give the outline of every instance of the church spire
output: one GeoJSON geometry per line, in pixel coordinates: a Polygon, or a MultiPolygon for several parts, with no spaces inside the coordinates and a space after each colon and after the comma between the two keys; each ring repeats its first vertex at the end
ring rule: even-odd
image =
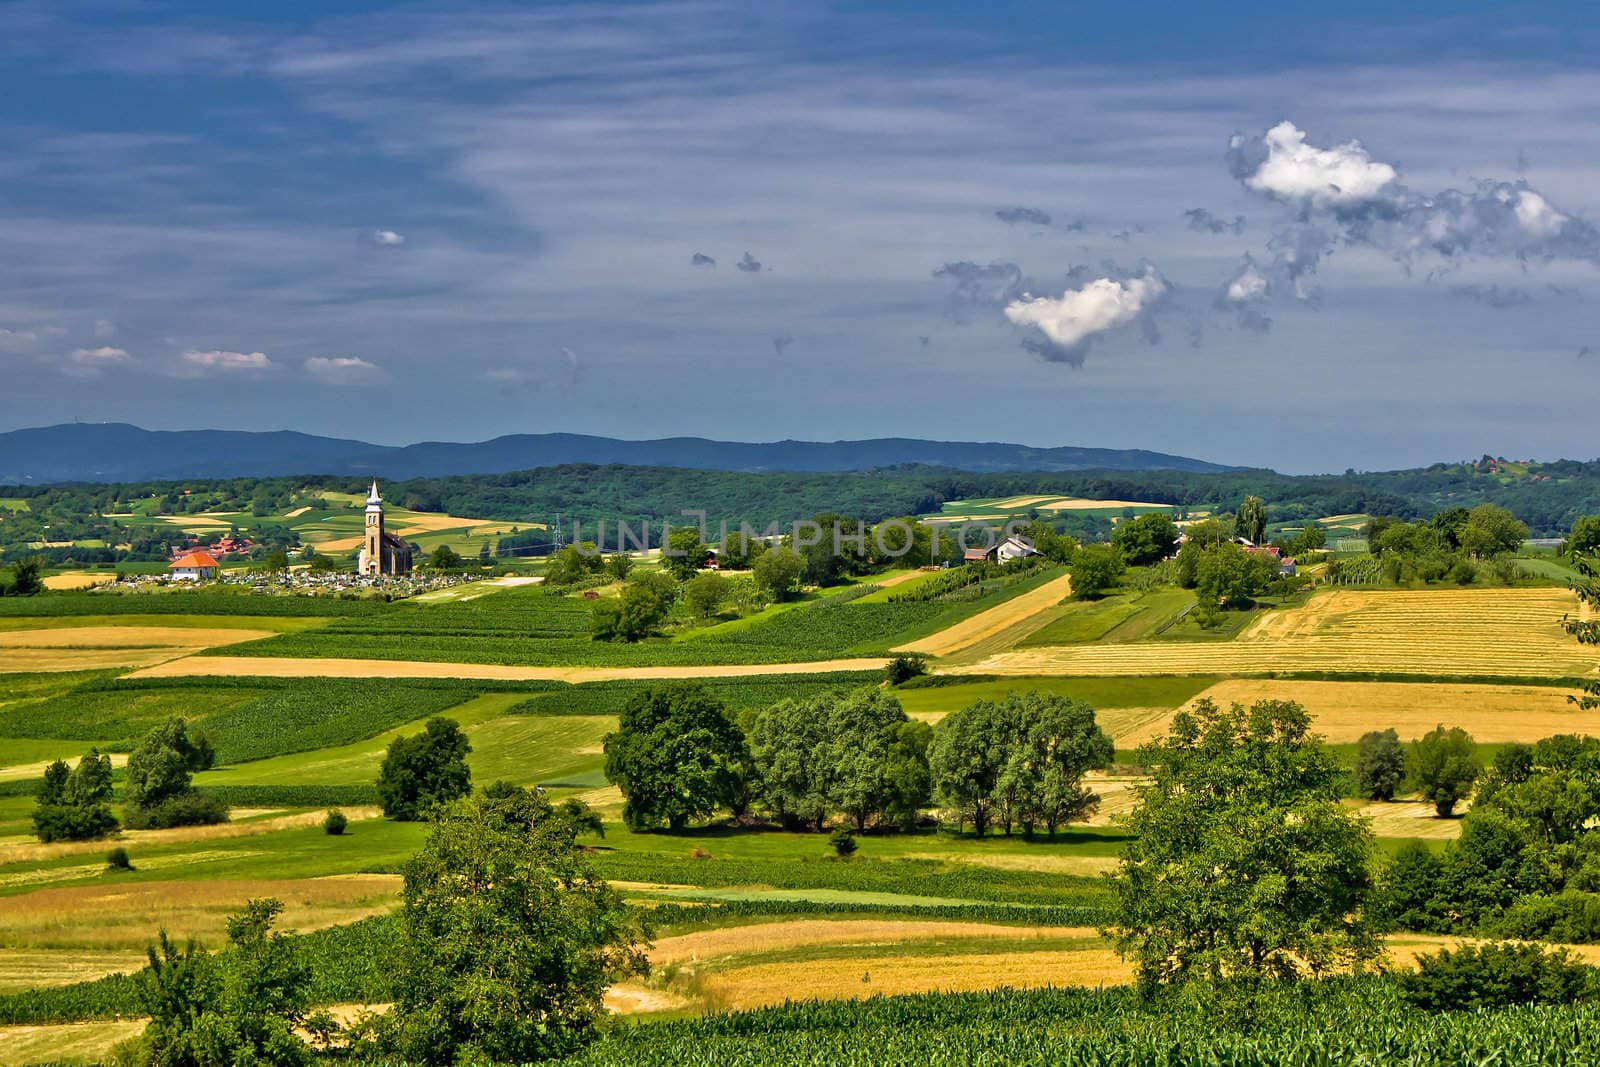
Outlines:
{"type": "Polygon", "coordinates": [[[367,503],[373,505],[381,503],[381,499],[379,495],[378,484],[374,477],[371,487],[367,503]]]}

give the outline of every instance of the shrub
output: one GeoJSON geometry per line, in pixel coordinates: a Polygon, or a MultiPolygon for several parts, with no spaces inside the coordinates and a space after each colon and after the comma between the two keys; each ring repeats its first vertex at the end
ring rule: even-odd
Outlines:
{"type": "Polygon", "coordinates": [[[927,674],[926,660],[920,654],[896,654],[885,667],[885,677],[891,685],[899,686],[917,677],[927,674]]]}
{"type": "Polygon", "coordinates": [[[115,871],[128,871],[134,869],[126,848],[119,846],[110,851],[107,857],[107,869],[115,871]]]}
{"type": "Polygon", "coordinates": [[[126,825],[131,829],[163,829],[184,826],[210,825],[228,822],[229,806],[220,798],[211,794],[192,791],[167,798],[154,806],[140,808],[129,804],[126,809],[126,825]]]}
{"type": "Polygon", "coordinates": [[[841,826],[833,831],[829,839],[830,846],[840,859],[848,859],[858,851],[858,844],[853,835],[848,828],[841,826]]]}
{"type": "Polygon", "coordinates": [[[342,835],[346,829],[348,820],[342,811],[336,808],[328,811],[322,825],[326,834],[333,836],[342,835]]]}
{"type": "Polygon", "coordinates": [[[1564,950],[1548,952],[1539,945],[1500,944],[1466,945],[1419,958],[1419,970],[1400,977],[1403,994],[1415,1006],[1432,1012],[1499,1008],[1521,1004],[1569,1004],[1595,999],[1600,992],[1596,969],[1576,961],[1564,950]]]}

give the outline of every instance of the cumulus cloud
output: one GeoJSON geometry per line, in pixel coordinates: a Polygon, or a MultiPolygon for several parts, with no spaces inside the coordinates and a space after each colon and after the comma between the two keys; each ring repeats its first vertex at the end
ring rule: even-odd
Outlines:
{"type": "Polygon", "coordinates": [[[403,245],[407,239],[402,234],[396,231],[387,229],[378,229],[372,233],[372,240],[376,245],[391,247],[403,245]]]}
{"type": "Polygon", "coordinates": [[[1009,225],[1025,224],[1041,226],[1047,226],[1051,224],[1052,218],[1050,214],[1040,209],[1018,206],[997,209],[994,213],[999,220],[1009,225]]]}
{"type": "Polygon", "coordinates": [[[1246,221],[1244,215],[1235,215],[1231,221],[1224,219],[1205,208],[1195,208],[1184,212],[1189,230],[1217,235],[1228,233],[1238,234],[1243,232],[1246,221]]]}
{"type": "Polygon", "coordinates": [[[694,252],[690,260],[691,265],[697,267],[716,267],[717,263],[716,259],[709,255],[698,252],[694,252]]]}
{"type": "Polygon", "coordinates": [[[262,351],[248,353],[222,350],[186,350],[181,355],[181,373],[191,376],[202,376],[214,374],[240,374],[259,373],[274,369],[276,365],[262,351]]]}
{"type": "MultiPolygon", "coordinates": [[[[1374,159],[1357,140],[1325,149],[1308,143],[1306,132],[1285,121],[1257,136],[1235,134],[1226,154],[1231,172],[1246,188],[1293,208],[1293,216],[1276,230],[1267,245],[1273,257],[1266,273],[1303,300],[1315,295],[1308,279],[1339,245],[1360,245],[1385,253],[1407,269],[1421,257],[1452,260],[1470,256],[1547,262],[1560,258],[1600,263],[1600,229],[1561,209],[1525,181],[1478,181],[1466,188],[1427,192],[1406,186],[1395,166],[1374,159]]],[[[1510,306],[1491,299],[1492,306],[1510,306]]]]}
{"type": "Polygon", "coordinates": [[[788,348],[794,343],[794,338],[787,336],[774,337],[772,342],[776,355],[783,356],[788,348]]]}
{"type": "Polygon", "coordinates": [[[371,384],[387,380],[388,374],[378,365],[359,357],[310,357],[301,364],[308,375],[325,384],[340,386],[371,384]]]}
{"type": "Polygon", "coordinates": [[[107,346],[92,348],[78,348],[69,353],[63,369],[69,374],[82,377],[97,376],[106,369],[128,365],[132,360],[132,356],[125,349],[107,346]]]}
{"type": "Polygon", "coordinates": [[[1059,297],[1035,297],[1025,294],[1005,307],[1004,314],[1016,326],[1037,331],[1040,336],[1030,336],[1023,345],[1049,360],[1081,365],[1090,342],[1099,335],[1138,322],[1151,342],[1159,339],[1147,314],[1169,291],[1169,285],[1154,267],[1145,263],[1137,274],[1127,278],[1099,277],[1077,288],[1069,288],[1059,297]]]}
{"type": "Polygon", "coordinates": [[[754,258],[750,252],[746,251],[741,259],[736,264],[737,269],[743,272],[751,273],[760,272],[762,269],[762,263],[754,258]]]}
{"type": "Polygon", "coordinates": [[[1323,207],[1352,204],[1375,199],[1398,177],[1398,171],[1389,164],[1373,161],[1358,140],[1324,150],[1306,143],[1306,133],[1285,120],[1255,138],[1236,133],[1230,141],[1227,157],[1232,174],[1250,189],[1295,204],[1323,207]]]}

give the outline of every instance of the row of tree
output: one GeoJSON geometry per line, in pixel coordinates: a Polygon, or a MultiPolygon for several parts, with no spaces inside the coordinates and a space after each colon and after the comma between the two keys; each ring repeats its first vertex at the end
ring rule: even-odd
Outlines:
{"type": "Polygon", "coordinates": [[[875,687],[836,691],[804,700],[785,700],[734,721],[723,704],[701,685],[663,685],[636,693],[622,709],[618,730],[605,738],[606,776],[624,794],[624,819],[632,829],[680,828],[725,810],[741,816],[758,807],[787,828],[824,829],[830,819],[841,814],[858,832],[873,826],[911,828],[929,804],[939,803],[961,826],[970,823],[980,836],[997,823],[1006,833],[1048,831],[1092,813],[1099,799],[1083,786],[1084,773],[1111,763],[1112,742],[1096,725],[1093,709],[1078,701],[1035,693],[979,702],[949,716],[937,728],[909,719],[891,692],[875,687]]]}

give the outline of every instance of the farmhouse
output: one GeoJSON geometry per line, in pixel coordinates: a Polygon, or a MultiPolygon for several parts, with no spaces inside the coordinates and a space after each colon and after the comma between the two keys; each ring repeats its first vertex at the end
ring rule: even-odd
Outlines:
{"type": "Polygon", "coordinates": [[[383,507],[376,480],[374,479],[366,502],[364,543],[359,555],[358,574],[370,577],[401,575],[409,574],[412,569],[412,553],[409,543],[384,529],[383,507]]]}
{"type": "Polygon", "coordinates": [[[1015,559],[1041,555],[1028,539],[1013,535],[987,548],[967,548],[962,555],[965,563],[990,561],[1005,564],[1015,559]]]}
{"type": "Polygon", "coordinates": [[[210,580],[216,577],[219,565],[217,560],[208,552],[201,550],[195,550],[186,553],[173,560],[169,565],[169,574],[173,579],[194,580],[210,580]]]}

